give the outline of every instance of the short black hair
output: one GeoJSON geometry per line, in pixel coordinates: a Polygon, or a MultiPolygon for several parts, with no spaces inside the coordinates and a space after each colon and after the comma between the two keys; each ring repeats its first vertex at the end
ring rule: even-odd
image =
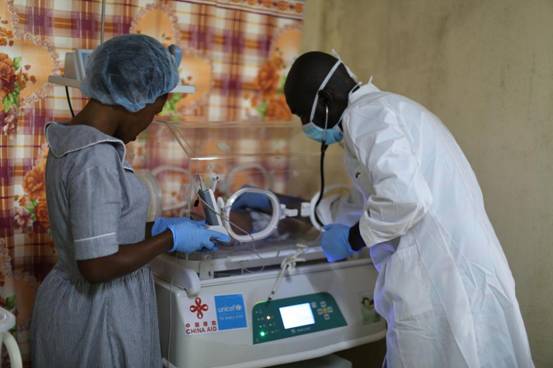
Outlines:
{"type": "MultiPolygon", "coordinates": [[[[312,51],[303,54],[295,60],[287,76],[284,88],[285,98],[293,114],[305,116],[309,114],[317,91],[325,77],[338,60],[337,58],[327,53],[316,51],[312,51]]],[[[342,90],[342,84],[349,86],[349,75],[343,63],[338,68],[333,76],[325,88],[342,90]]]]}

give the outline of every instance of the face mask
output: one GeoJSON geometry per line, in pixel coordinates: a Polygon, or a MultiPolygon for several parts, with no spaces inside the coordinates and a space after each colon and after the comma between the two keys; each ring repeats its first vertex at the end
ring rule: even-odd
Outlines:
{"type": "MultiPolygon", "coordinates": [[[[333,49],[333,55],[338,59],[323,80],[316,93],[312,107],[309,122],[303,125],[303,131],[308,137],[318,142],[328,145],[342,141],[343,133],[339,127],[339,123],[340,123],[346,110],[345,108],[341,116],[332,128],[328,128],[328,106],[326,106],[325,122],[324,129],[320,127],[313,121],[318,101],[319,92],[324,89],[335,72],[341,63],[344,65],[349,75],[356,81],[356,77],[342,61],[338,54],[333,49]]],[[[352,92],[360,83],[357,83],[348,93],[348,100],[352,92]]]]}
{"type": "Polygon", "coordinates": [[[343,139],[343,134],[337,124],[333,127],[329,129],[327,128],[328,124],[328,107],[326,107],[325,122],[325,129],[323,129],[311,122],[307,124],[303,125],[303,130],[306,135],[310,138],[318,142],[328,145],[339,142],[343,139]]]}

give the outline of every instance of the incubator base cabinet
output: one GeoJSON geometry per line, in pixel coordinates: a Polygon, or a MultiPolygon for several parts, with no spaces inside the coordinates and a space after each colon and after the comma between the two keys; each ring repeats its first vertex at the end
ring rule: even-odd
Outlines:
{"type": "Polygon", "coordinates": [[[266,367],[319,357],[381,339],[385,336],[385,324],[372,307],[372,297],[376,274],[368,259],[364,258],[331,264],[317,263],[298,266],[293,273],[283,278],[273,299],[267,303],[268,296],[280,271],[278,269],[203,280],[195,279],[196,272],[186,272],[180,275],[174,274],[180,260],[169,255],[158,259],[153,265],[156,281],[162,353],[167,367],[226,368],[266,367]],[[199,291],[194,296],[187,292],[189,286],[199,291]]]}
{"type": "Polygon", "coordinates": [[[308,360],[299,362],[280,365],[275,366],[272,368],[352,368],[352,363],[345,359],[333,354],[328,356],[308,360]]]}

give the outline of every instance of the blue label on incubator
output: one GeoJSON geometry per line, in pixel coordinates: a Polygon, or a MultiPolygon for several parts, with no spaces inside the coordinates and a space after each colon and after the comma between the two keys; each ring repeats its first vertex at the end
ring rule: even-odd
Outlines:
{"type": "Polygon", "coordinates": [[[243,297],[241,294],[235,294],[231,295],[220,295],[214,297],[219,330],[225,330],[243,328],[247,327],[246,312],[243,297]]]}

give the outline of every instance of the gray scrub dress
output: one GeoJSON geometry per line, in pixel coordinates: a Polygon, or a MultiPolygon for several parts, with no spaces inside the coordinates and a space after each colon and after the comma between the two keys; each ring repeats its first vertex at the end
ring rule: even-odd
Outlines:
{"type": "Polygon", "coordinates": [[[162,367],[154,284],[149,267],[144,267],[130,274],[106,283],[89,284],[78,271],[77,261],[107,256],[117,252],[121,244],[131,244],[144,240],[148,198],[148,194],[125,159],[125,146],[123,142],[88,126],[50,123],[45,127],[49,150],[46,171],[46,186],[51,232],[58,255],[58,262],[39,288],[33,312],[32,327],[32,365],[37,368],[114,367],[162,367]]]}

